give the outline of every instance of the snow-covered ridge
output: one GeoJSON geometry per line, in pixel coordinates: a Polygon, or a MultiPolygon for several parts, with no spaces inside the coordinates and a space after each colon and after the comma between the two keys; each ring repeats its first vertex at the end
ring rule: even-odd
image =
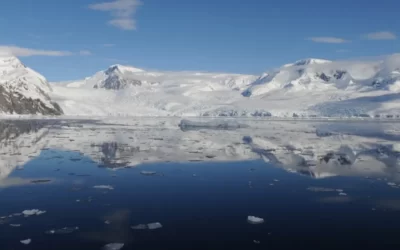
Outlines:
{"type": "Polygon", "coordinates": [[[298,61],[264,73],[259,76],[217,73],[148,71],[129,66],[114,65],[83,80],[65,83],[52,83],[54,91],[51,95],[61,106],[67,115],[128,116],[222,116],[243,117],[254,116],[261,117],[273,116],[280,117],[338,117],[365,116],[395,117],[400,114],[400,54],[394,54],[383,59],[372,61],[333,61],[311,58],[298,61]]]}
{"type": "Polygon", "coordinates": [[[6,56],[8,57],[0,57],[0,113],[17,114],[32,114],[55,115],[63,114],[59,106],[51,101],[49,94],[52,90],[46,79],[38,73],[22,64],[16,57],[6,56]]]}

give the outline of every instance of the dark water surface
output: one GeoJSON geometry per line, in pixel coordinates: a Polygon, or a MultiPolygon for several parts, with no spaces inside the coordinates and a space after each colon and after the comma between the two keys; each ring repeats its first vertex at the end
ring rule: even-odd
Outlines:
{"type": "Polygon", "coordinates": [[[137,121],[133,122],[57,121],[48,121],[0,121],[0,240],[0,250],[17,249],[101,249],[108,243],[124,243],[123,249],[283,249],[296,247],[314,249],[346,249],[362,247],[373,249],[392,249],[400,247],[400,175],[398,139],[400,124],[347,124],[268,122],[252,123],[249,128],[225,131],[212,129],[180,131],[175,121],[137,121]],[[161,222],[163,228],[155,229],[133,230],[133,225],[161,222]],[[26,217],[15,213],[38,208],[46,213],[26,217]],[[264,218],[264,224],[255,225],[246,222],[249,215],[264,218]],[[24,245],[19,241],[31,238],[30,244],[24,245]]]}

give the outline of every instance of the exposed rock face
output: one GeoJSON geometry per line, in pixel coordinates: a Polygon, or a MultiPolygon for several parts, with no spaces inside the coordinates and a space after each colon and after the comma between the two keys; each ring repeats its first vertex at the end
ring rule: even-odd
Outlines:
{"type": "Polygon", "coordinates": [[[0,113],[15,114],[31,114],[54,115],[60,115],[64,113],[56,102],[52,102],[48,94],[52,90],[45,78],[36,72],[25,66],[15,57],[0,57],[0,113]]]}
{"type": "Polygon", "coordinates": [[[115,65],[113,66],[112,66],[104,72],[104,74],[105,78],[98,84],[94,84],[94,88],[100,88],[116,90],[124,89],[130,86],[141,86],[142,82],[141,81],[134,78],[135,76],[131,73],[135,73],[142,72],[138,69],[126,67],[119,65],[115,65]]]}

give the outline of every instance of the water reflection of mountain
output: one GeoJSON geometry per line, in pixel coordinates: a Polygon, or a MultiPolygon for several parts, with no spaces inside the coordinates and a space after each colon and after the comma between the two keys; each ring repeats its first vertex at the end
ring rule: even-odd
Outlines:
{"type": "Polygon", "coordinates": [[[148,120],[144,121],[123,122],[112,124],[84,121],[59,121],[53,120],[43,121],[0,121],[0,176],[5,177],[18,166],[38,156],[43,148],[50,148],[67,151],[78,151],[85,156],[89,157],[101,167],[111,168],[130,167],[149,162],[229,161],[252,160],[261,158],[265,161],[288,171],[317,178],[321,178],[338,175],[351,176],[391,176],[396,178],[400,171],[398,160],[400,155],[397,147],[390,134],[398,136],[400,125],[394,124],[382,124],[372,126],[375,133],[368,132],[364,137],[360,131],[366,131],[370,125],[360,123],[346,124],[344,132],[332,129],[344,127],[325,123],[295,122],[248,122],[251,127],[234,130],[199,130],[181,131],[177,125],[179,121],[171,120],[148,120]],[[357,131],[354,135],[351,131],[357,131]]]}

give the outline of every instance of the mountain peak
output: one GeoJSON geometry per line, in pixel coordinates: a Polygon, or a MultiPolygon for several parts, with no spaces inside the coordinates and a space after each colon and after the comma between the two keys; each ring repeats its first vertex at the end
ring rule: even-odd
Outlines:
{"type": "Polygon", "coordinates": [[[17,57],[13,56],[0,56],[0,67],[3,68],[9,68],[7,67],[14,68],[25,68],[25,66],[23,64],[17,57]]]}
{"type": "Polygon", "coordinates": [[[106,73],[110,73],[113,72],[118,71],[122,73],[133,73],[144,72],[144,70],[130,66],[128,66],[117,64],[115,64],[111,66],[106,70],[106,73]]]}
{"type": "Polygon", "coordinates": [[[308,58],[300,60],[299,60],[293,63],[284,65],[283,67],[298,66],[304,66],[309,65],[322,64],[331,63],[332,61],[327,60],[323,59],[313,58],[308,58]]]}

